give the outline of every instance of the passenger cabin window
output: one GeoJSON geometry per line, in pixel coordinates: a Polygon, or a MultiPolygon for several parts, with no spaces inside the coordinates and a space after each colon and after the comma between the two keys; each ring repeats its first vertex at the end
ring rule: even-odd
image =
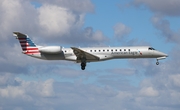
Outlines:
{"type": "Polygon", "coordinates": [[[122,51],[121,48],[120,51],[122,51]]]}
{"type": "Polygon", "coordinates": [[[113,51],[113,50],[114,49],[110,50],[113,51]]]}
{"type": "Polygon", "coordinates": [[[102,51],[105,52],[105,50],[102,51]]]}
{"type": "Polygon", "coordinates": [[[92,50],[89,51],[92,52],[92,50]]]}
{"type": "Polygon", "coordinates": [[[117,51],[117,50],[118,49],[114,50],[117,51]]]}
{"type": "Polygon", "coordinates": [[[107,51],[109,51],[108,49],[107,51]]]}
{"type": "Polygon", "coordinates": [[[96,52],[96,50],[93,51],[96,52]]]}
{"type": "Polygon", "coordinates": [[[101,51],[100,49],[99,52],[101,51]]]}
{"type": "Polygon", "coordinates": [[[126,49],[123,50],[126,51],[126,49]]]}
{"type": "Polygon", "coordinates": [[[130,49],[127,50],[130,51],[130,49]]]}

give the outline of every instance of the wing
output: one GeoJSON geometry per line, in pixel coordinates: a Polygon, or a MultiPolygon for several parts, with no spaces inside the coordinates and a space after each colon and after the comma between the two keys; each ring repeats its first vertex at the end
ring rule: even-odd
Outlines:
{"type": "Polygon", "coordinates": [[[85,51],[75,47],[70,47],[72,48],[74,53],[77,57],[77,60],[80,60],[85,58],[87,60],[99,60],[100,58],[99,57],[85,51]]]}

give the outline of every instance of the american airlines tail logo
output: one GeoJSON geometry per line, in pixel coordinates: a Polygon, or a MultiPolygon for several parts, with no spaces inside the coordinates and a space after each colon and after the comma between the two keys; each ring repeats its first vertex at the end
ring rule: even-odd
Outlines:
{"type": "Polygon", "coordinates": [[[24,54],[39,54],[39,51],[35,44],[32,42],[30,38],[26,37],[27,38],[18,38],[19,41],[22,48],[24,54]]]}
{"type": "Polygon", "coordinates": [[[26,35],[24,34],[22,34],[18,32],[14,32],[14,34],[19,41],[20,44],[22,48],[24,54],[32,55],[35,54],[40,54],[39,50],[32,40],[26,35]]]}

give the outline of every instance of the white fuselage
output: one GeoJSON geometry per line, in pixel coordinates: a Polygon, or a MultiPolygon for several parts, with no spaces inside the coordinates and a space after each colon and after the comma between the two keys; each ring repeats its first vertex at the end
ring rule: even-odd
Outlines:
{"type": "MultiPolygon", "coordinates": [[[[132,58],[156,58],[167,57],[167,55],[163,53],[153,49],[148,49],[151,47],[145,46],[139,46],[135,47],[103,47],[85,48],[78,48],[84,51],[92,54],[100,58],[97,60],[93,59],[89,59],[85,61],[87,62],[103,61],[106,60],[115,59],[132,58]]],[[[54,54],[48,53],[34,54],[30,55],[30,56],[46,60],[66,60],[79,62],[76,56],[73,51],[73,49],[69,48],[62,48],[62,51],[63,52],[54,54]]]]}

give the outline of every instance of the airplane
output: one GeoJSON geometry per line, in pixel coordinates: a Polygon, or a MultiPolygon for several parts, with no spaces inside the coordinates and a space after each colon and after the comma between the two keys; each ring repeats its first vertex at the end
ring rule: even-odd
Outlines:
{"type": "Polygon", "coordinates": [[[131,59],[142,58],[156,58],[157,62],[156,61],[156,65],[159,65],[159,60],[165,59],[169,56],[168,55],[153,48],[149,46],[141,46],[121,47],[95,47],[81,48],[76,47],[64,48],[61,46],[39,46],[34,43],[28,36],[29,35],[18,32],[13,32],[13,35],[18,39],[22,49],[22,53],[32,57],[41,59],[46,60],[62,60],[73,61],[77,63],[81,63],[81,69],[84,70],[85,70],[86,64],[90,62],[95,62],[108,60],[115,59],[126,59],[133,58],[131,59]]]}

